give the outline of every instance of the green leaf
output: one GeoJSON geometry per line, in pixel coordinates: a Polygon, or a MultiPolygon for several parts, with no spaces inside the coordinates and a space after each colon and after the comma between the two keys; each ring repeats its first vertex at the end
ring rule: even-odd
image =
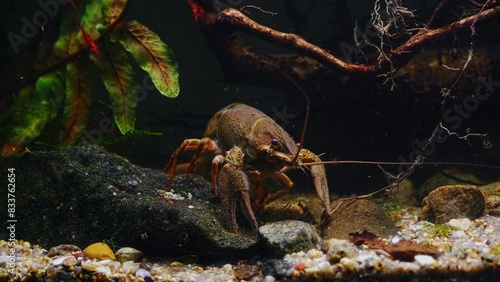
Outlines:
{"type": "Polygon", "coordinates": [[[86,121],[93,97],[93,85],[90,61],[86,58],[80,58],[67,64],[66,69],[66,94],[63,118],[64,130],[61,132],[60,137],[61,141],[66,144],[70,144],[74,142],[77,135],[79,133],[85,128],[86,121]]]}
{"type": "Polygon", "coordinates": [[[180,91],[178,77],[178,66],[172,51],[156,34],[143,25],[136,21],[131,21],[126,24],[126,26],[113,34],[114,35],[112,40],[120,42],[132,55],[140,67],[150,74],[153,82],[159,91],[165,96],[173,98],[177,96],[180,91]]]}
{"type": "Polygon", "coordinates": [[[110,24],[116,21],[124,9],[125,9],[128,2],[127,0],[105,0],[103,1],[102,2],[102,12],[103,18],[105,23],[110,24]]]}
{"type": "Polygon", "coordinates": [[[102,1],[98,0],[88,0],[85,6],[85,11],[83,16],[81,20],[81,25],[84,29],[93,39],[97,38],[101,35],[98,30],[101,25],[105,23],[102,14],[101,10],[102,6],[102,1]]]}
{"type": "Polygon", "coordinates": [[[125,49],[121,45],[108,41],[104,41],[102,50],[100,55],[91,54],[91,58],[100,70],[102,79],[109,93],[112,105],[115,121],[121,133],[123,134],[134,129],[135,123],[135,108],[137,104],[137,90],[139,87],[134,79],[134,74],[125,49]]]}
{"type": "Polygon", "coordinates": [[[82,40],[77,38],[78,33],[79,31],[80,23],[84,8],[83,5],[80,5],[76,8],[70,7],[64,11],[61,22],[59,36],[57,40],[54,45],[53,58],[60,59],[73,53],[82,48],[85,44],[82,40]]]}
{"type": "Polygon", "coordinates": [[[34,86],[27,86],[20,90],[15,100],[13,107],[13,114],[11,131],[3,147],[2,152],[4,154],[8,151],[11,153],[15,151],[14,147],[18,149],[27,144],[40,135],[41,132],[49,121],[54,119],[62,102],[64,93],[64,82],[62,78],[62,71],[55,71],[39,77],[34,86]]]}

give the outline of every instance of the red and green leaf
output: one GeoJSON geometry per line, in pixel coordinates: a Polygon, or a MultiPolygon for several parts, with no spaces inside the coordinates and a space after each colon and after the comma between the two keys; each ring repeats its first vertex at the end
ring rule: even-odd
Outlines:
{"type": "Polygon", "coordinates": [[[177,96],[180,90],[178,78],[178,66],[172,51],[156,34],[135,20],[127,23],[124,27],[114,34],[113,40],[120,42],[134,58],[140,67],[149,73],[157,89],[164,95],[172,98],[177,96]]]}
{"type": "Polygon", "coordinates": [[[82,5],[77,7],[78,8],[68,7],[63,14],[61,23],[60,27],[59,36],[54,45],[53,52],[53,57],[59,59],[63,58],[77,51],[82,48],[84,44],[82,40],[78,40],[77,34],[79,31],[81,17],[84,9],[82,5]]]}
{"type": "Polygon", "coordinates": [[[93,85],[90,61],[86,58],[81,58],[73,62],[68,63],[66,67],[66,93],[63,117],[63,130],[60,135],[61,142],[65,144],[70,144],[74,142],[77,136],[85,127],[86,122],[91,104],[93,99],[93,85]]]}
{"type": "Polygon", "coordinates": [[[138,86],[134,78],[134,74],[125,49],[121,45],[111,42],[104,42],[104,47],[100,56],[92,54],[91,57],[95,64],[99,67],[102,79],[109,93],[112,105],[115,121],[121,133],[123,134],[134,129],[135,123],[135,108],[137,104],[137,92],[138,86]]]}
{"type": "MultiPolygon", "coordinates": [[[[81,19],[81,23],[80,24],[83,28],[89,34],[91,38],[98,38],[100,35],[99,29],[105,22],[103,18],[102,11],[102,1],[98,0],[88,0],[85,6],[85,11],[81,19]]],[[[105,0],[108,1],[110,0],[105,0]]]]}
{"type": "Polygon", "coordinates": [[[128,2],[128,0],[105,0],[107,1],[102,1],[102,13],[104,21],[106,24],[110,24],[116,21],[120,15],[126,7],[128,2]]]}

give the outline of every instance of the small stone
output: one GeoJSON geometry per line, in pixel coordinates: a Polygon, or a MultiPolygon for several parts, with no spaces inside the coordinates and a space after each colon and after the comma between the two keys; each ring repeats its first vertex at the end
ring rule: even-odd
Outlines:
{"type": "Polygon", "coordinates": [[[68,256],[69,257],[64,256],[63,257],[59,257],[52,260],[52,265],[56,266],[61,265],[62,265],[62,264],[66,258],[70,257],[68,256]]]}
{"type": "Polygon", "coordinates": [[[84,264],[83,264],[81,268],[83,272],[84,271],[92,273],[97,271],[97,269],[100,265],[96,263],[92,262],[84,264]]]}
{"type": "Polygon", "coordinates": [[[113,252],[109,246],[107,244],[98,242],[100,243],[96,243],[92,244],[83,250],[84,254],[91,259],[105,260],[106,259],[116,260],[116,258],[113,252]]]}
{"type": "Polygon", "coordinates": [[[123,247],[116,251],[116,257],[118,261],[122,262],[131,261],[138,262],[143,258],[144,254],[140,251],[136,249],[129,247],[123,247]]]}
{"type": "Polygon", "coordinates": [[[277,280],[272,276],[269,275],[265,276],[265,282],[274,282],[277,280]]]}
{"type": "Polygon", "coordinates": [[[481,191],[475,185],[450,185],[440,187],[431,192],[422,202],[422,206],[421,219],[437,224],[444,224],[452,219],[463,218],[475,219],[482,215],[485,207],[485,200],[481,191]]]}
{"type": "Polygon", "coordinates": [[[356,261],[356,260],[349,258],[345,257],[340,260],[340,263],[343,265],[348,269],[353,272],[355,272],[357,271],[359,267],[356,261]]]}
{"type": "Polygon", "coordinates": [[[62,264],[63,266],[68,268],[73,267],[77,264],[77,261],[75,257],[73,256],[69,256],[65,258],[62,262],[62,264]]]}
{"type": "Polygon", "coordinates": [[[414,260],[415,258],[415,262],[419,264],[421,266],[426,266],[435,264],[437,262],[432,256],[424,255],[415,255],[414,260]]]}
{"type": "Polygon", "coordinates": [[[343,258],[349,258],[353,259],[358,257],[358,251],[355,245],[346,240],[331,239],[326,242],[327,256],[328,261],[333,264],[339,262],[343,258]]]}
{"type": "Polygon", "coordinates": [[[334,211],[331,216],[330,221],[323,230],[323,239],[327,239],[334,238],[348,240],[351,234],[359,233],[360,234],[366,231],[383,238],[388,238],[397,234],[397,228],[392,220],[388,216],[385,211],[372,201],[364,199],[342,199],[333,202],[331,206],[334,211]]]}
{"type": "Polygon", "coordinates": [[[451,233],[450,238],[455,239],[461,238],[465,238],[467,236],[463,230],[456,230],[451,233]]]}
{"type": "Polygon", "coordinates": [[[473,223],[472,221],[467,218],[462,218],[460,219],[453,219],[446,223],[449,226],[453,229],[456,230],[466,230],[470,228],[473,223]]]}
{"type": "Polygon", "coordinates": [[[307,251],[317,246],[321,241],[321,239],[314,227],[307,223],[301,221],[291,220],[284,220],[286,221],[281,221],[269,223],[259,228],[260,239],[275,256],[282,256],[288,253],[303,251],[307,251]]]}
{"type": "Polygon", "coordinates": [[[144,269],[141,268],[139,269],[135,272],[135,276],[138,278],[140,277],[144,278],[149,277],[151,276],[150,272],[144,269]]]}
{"type": "Polygon", "coordinates": [[[77,252],[81,252],[81,250],[78,246],[67,244],[62,244],[64,245],[59,245],[51,248],[47,254],[48,257],[63,256],[71,255],[73,253],[77,252]]]}

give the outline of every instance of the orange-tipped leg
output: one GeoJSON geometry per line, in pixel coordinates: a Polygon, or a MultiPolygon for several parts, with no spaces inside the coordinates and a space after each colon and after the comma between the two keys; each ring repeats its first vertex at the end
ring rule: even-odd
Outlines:
{"type": "Polygon", "coordinates": [[[178,160],[180,155],[185,152],[190,151],[195,151],[195,153],[189,164],[188,168],[186,170],[186,174],[188,174],[192,171],[195,162],[198,157],[203,150],[210,150],[216,154],[220,154],[220,150],[212,139],[206,137],[202,139],[186,139],[172,155],[171,158],[165,167],[164,172],[168,174],[169,180],[167,186],[165,190],[169,191],[171,188],[172,181],[174,177],[178,160]]]}

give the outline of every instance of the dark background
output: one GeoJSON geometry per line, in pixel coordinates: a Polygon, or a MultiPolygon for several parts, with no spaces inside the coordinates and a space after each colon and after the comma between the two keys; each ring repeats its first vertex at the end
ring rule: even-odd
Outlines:
{"type": "MultiPolygon", "coordinates": [[[[185,138],[201,138],[207,122],[216,111],[232,102],[240,102],[256,107],[276,119],[275,111],[294,115],[287,124],[277,120],[298,142],[305,113],[305,98],[298,92],[290,93],[277,89],[261,88],[225,80],[220,66],[184,0],[146,1],[132,0],[125,20],[137,20],[158,34],[173,50],[179,65],[181,92],[176,99],[167,98],[154,90],[148,91],[145,99],[138,104],[136,128],[163,133],[161,137],[136,137],[109,148],[128,158],[131,162],[148,167],[162,169],[170,155],[185,138]]],[[[415,141],[429,138],[442,113],[440,89],[451,86],[450,81],[435,82],[432,77],[426,77],[425,66],[419,74],[431,84],[416,91],[400,80],[394,92],[381,83],[344,77],[331,83],[336,87],[319,88],[308,94],[311,100],[310,118],[304,142],[305,147],[321,155],[323,160],[356,160],[397,161],[409,158],[410,153],[416,149],[415,141]]],[[[247,15],[256,21],[283,32],[297,32],[312,42],[343,58],[339,43],[346,42],[353,45],[352,35],[355,22],[362,28],[370,18],[373,1],[349,1],[348,12],[340,11],[336,1],[316,0],[316,7],[307,18],[305,28],[299,31],[284,11],[283,1],[227,1],[238,8],[246,4],[253,4],[278,14],[273,16],[249,8],[247,15]]],[[[428,157],[428,161],[466,162],[495,165],[499,164],[499,99],[497,91],[486,101],[482,101],[478,110],[470,115],[456,132],[462,135],[471,132],[487,134],[486,138],[471,137],[468,142],[452,136],[428,157]]],[[[6,37],[9,32],[21,33],[22,17],[30,18],[40,8],[35,1],[12,1],[2,0],[0,8],[2,47],[0,58],[2,69],[0,110],[6,111],[12,100],[12,94],[8,92],[19,73],[30,68],[38,46],[50,41],[57,33],[57,15],[50,23],[15,54],[6,37]]],[[[372,191],[387,184],[382,172],[376,165],[344,165],[327,165],[329,183],[333,193],[346,194],[372,191]]],[[[475,52],[484,52],[493,62],[474,62],[479,76],[493,75],[494,81],[500,81],[497,60],[499,56],[498,39],[499,24],[497,20],[476,27],[475,52]]],[[[466,56],[470,41],[470,33],[466,31],[434,42],[423,51],[456,48],[459,56],[466,56]]],[[[110,117],[109,99],[100,79],[96,77],[98,103],[94,105],[88,130],[96,129],[103,118],[110,117]]],[[[455,99],[447,107],[472,94],[479,83],[475,77],[465,79],[453,92],[455,99]]],[[[435,1],[409,1],[413,8],[418,9],[416,21],[426,20],[435,7],[435,1]]],[[[484,181],[498,180],[498,170],[478,169],[472,166],[452,166],[470,171],[484,181]]],[[[287,51],[248,36],[241,37],[258,51],[283,52],[287,51]]],[[[411,177],[417,184],[438,171],[436,167],[426,166],[416,171],[411,177]]],[[[311,180],[299,171],[290,174],[298,186],[313,192],[311,180]]],[[[54,144],[54,135],[49,128],[38,141],[54,144]]],[[[300,9],[307,10],[309,2],[296,0],[300,9]]],[[[137,79],[141,81],[147,74],[137,67],[137,79]]],[[[388,171],[398,173],[397,166],[385,166],[388,171]]],[[[104,138],[120,136],[117,129],[104,138]]],[[[34,143],[29,149],[40,148],[34,143]]],[[[415,63],[428,64],[427,60],[415,63]]]]}

